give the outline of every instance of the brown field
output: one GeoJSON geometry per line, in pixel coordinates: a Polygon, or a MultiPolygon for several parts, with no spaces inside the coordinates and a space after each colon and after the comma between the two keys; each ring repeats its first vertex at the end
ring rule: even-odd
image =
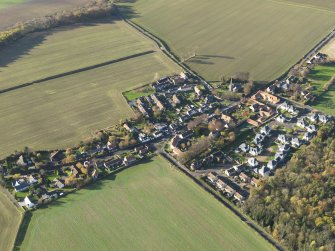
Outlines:
{"type": "Polygon", "coordinates": [[[0,10],[0,31],[1,31],[17,23],[17,22],[26,21],[30,19],[51,14],[60,10],[72,8],[77,7],[89,2],[89,0],[28,0],[23,3],[11,6],[0,10]]]}
{"type": "Polygon", "coordinates": [[[3,251],[8,251],[12,250],[17,233],[20,223],[21,215],[20,213],[10,200],[8,199],[4,193],[4,191],[0,189],[0,250],[3,251]]]}

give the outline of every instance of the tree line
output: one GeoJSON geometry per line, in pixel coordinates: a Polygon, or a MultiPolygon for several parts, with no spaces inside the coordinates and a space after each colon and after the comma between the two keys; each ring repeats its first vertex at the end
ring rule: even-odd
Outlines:
{"type": "Polygon", "coordinates": [[[21,38],[27,34],[32,32],[44,30],[52,28],[63,25],[72,24],[77,22],[86,21],[92,19],[106,17],[111,15],[113,7],[113,0],[93,0],[85,5],[71,10],[67,10],[59,11],[51,15],[33,19],[28,21],[18,23],[14,26],[0,33],[0,47],[8,43],[16,40],[21,38]]]}
{"type": "Polygon", "coordinates": [[[316,136],[309,145],[296,152],[285,168],[277,170],[275,176],[271,177],[260,186],[251,191],[251,195],[244,207],[245,211],[271,234],[276,239],[290,250],[316,250],[331,251],[335,250],[335,142],[335,124],[332,123],[321,128],[316,136]]]}

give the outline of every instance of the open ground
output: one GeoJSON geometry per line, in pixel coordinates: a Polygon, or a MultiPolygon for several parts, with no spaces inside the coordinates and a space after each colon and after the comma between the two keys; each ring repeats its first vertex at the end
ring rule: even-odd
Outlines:
{"type": "MultiPolygon", "coordinates": [[[[117,4],[123,15],[151,32],[166,42],[169,47],[181,60],[186,59],[186,63],[194,70],[210,81],[218,81],[222,75],[231,76],[237,72],[244,71],[249,71],[253,79],[259,81],[267,81],[275,79],[286,71],[292,65],[298,61],[335,27],[335,13],[331,6],[335,6],[331,1],[327,1],[330,10],[322,6],[309,6],[294,2],[285,1],[243,0],[211,0],[207,1],[187,0],[183,1],[173,0],[167,2],[163,0],[140,0],[132,1],[124,0],[117,4]]],[[[315,4],[321,1],[309,1],[315,4]]]]}
{"type": "Polygon", "coordinates": [[[5,194],[8,191],[3,191],[1,187],[0,192],[0,250],[4,251],[8,251],[12,250],[20,223],[21,219],[21,214],[18,210],[5,194]]]}
{"type": "Polygon", "coordinates": [[[5,56],[0,61],[0,90],[45,77],[126,57],[134,57],[97,68],[39,83],[0,94],[0,112],[1,116],[0,127],[2,131],[7,132],[1,136],[0,150],[1,157],[27,146],[36,149],[46,149],[71,146],[88,137],[92,131],[109,126],[133,114],[122,95],[122,92],[147,83],[160,76],[164,76],[181,70],[158,50],[155,45],[121,21],[114,21],[110,23],[95,24],[58,30],[52,32],[33,34],[0,52],[5,56]],[[136,56],[143,51],[146,55],[136,56]]]}
{"type": "Polygon", "coordinates": [[[100,182],[56,202],[48,208],[34,212],[29,225],[26,236],[20,246],[20,250],[94,250],[219,250],[273,250],[272,246],[217,201],[210,196],[188,178],[172,167],[161,157],[157,157],[152,161],[126,170],[109,179],[100,182]]]}
{"type": "Polygon", "coordinates": [[[15,25],[16,23],[26,21],[34,18],[52,14],[58,11],[62,10],[71,9],[86,4],[90,0],[56,0],[58,1],[50,0],[0,0],[0,16],[1,20],[0,25],[0,31],[2,31],[9,27],[15,25]]]}

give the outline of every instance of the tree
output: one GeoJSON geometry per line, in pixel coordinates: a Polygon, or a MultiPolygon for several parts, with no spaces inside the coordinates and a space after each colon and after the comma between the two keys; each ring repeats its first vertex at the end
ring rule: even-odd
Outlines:
{"type": "Polygon", "coordinates": [[[235,75],[235,79],[236,79],[243,82],[247,82],[250,78],[250,73],[248,72],[237,72],[235,75]]]}
{"type": "Polygon", "coordinates": [[[231,131],[233,132],[229,132],[228,136],[228,140],[231,142],[234,142],[236,140],[236,136],[235,132],[231,131]]]}

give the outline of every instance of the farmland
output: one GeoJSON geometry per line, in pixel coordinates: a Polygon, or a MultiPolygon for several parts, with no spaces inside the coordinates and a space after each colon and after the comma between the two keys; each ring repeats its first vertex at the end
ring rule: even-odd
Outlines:
{"type": "Polygon", "coordinates": [[[85,71],[0,94],[0,113],[2,118],[0,122],[0,129],[7,132],[1,136],[0,152],[2,156],[27,146],[37,149],[46,149],[71,146],[88,137],[92,131],[109,126],[128,116],[133,114],[122,95],[122,92],[147,83],[159,76],[164,76],[180,70],[156,49],[152,43],[130,29],[121,20],[111,23],[95,24],[73,28],[60,29],[50,33],[43,33],[33,34],[1,52],[5,59],[1,59],[0,77],[1,89],[13,87],[25,82],[101,63],[126,57],[134,57],[93,69],[85,71]],[[150,52],[144,55],[137,56],[135,55],[142,52],[150,52]],[[22,51],[18,50],[22,46],[22,51]]]}
{"type": "Polygon", "coordinates": [[[34,18],[51,14],[61,10],[70,9],[77,7],[89,2],[89,0],[59,0],[55,1],[45,0],[0,0],[0,15],[1,19],[0,26],[0,31],[1,31],[19,22],[26,21],[34,18]]]}
{"type": "Polygon", "coordinates": [[[21,215],[17,209],[13,204],[5,195],[1,189],[0,192],[0,227],[0,250],[7,251],[12,250],[17,232],[19,228],[20,221],[21,215]]]}
{"type": "Polygon", "coordinates": [[[94,250],[134,250],[216,250],[224,248],[226,250],[272,250],[273,248],[245,224],[235,217],[232,213],[186,177],[173,168],[163,159],[156,157],[152,162],[140,165],[124,171],[115,176],[87,188],[56,202],[48,208],[34,212],[20,250],[94,250]]]}
{"type": "MultiPolygon", "coordinates": [[[[231,76],[240,71],[249,71],[254,80],[263,81],[273,80],[282,74],[318,43],[324,37],[331,31],[335,24],[335,11],[323,9],[326,5],[319,7],[307,7],[301,4],[287,1],[241,0],[217,0],[203,1],[191,0],[179,1],[149,0],[125,1],[118,4],[122,14],[151,32],[166,42],[170,49],[182,60],[186,60],[187,65],[210,81],[218,81],[222,75],[231,76]]],[[[333,5],[331,1],[326,1],[330,9],[333,5]]],[[[309,1],[316,4],[321,1],[309,1]]]]}

